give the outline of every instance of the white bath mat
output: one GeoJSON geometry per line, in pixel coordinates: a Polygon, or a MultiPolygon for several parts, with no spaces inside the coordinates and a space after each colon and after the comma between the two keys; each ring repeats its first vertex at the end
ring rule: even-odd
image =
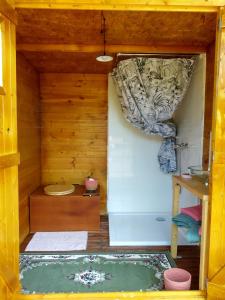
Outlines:
{"type": "Polygon", "coordinates": [[[79,231],[73,232],[69,231],[71,232],[36,232],[27,246],[25,250],[26,251],[65,251],[82,250],[86,250],[87,246],[88,232],[86,231],[79,231]]]}

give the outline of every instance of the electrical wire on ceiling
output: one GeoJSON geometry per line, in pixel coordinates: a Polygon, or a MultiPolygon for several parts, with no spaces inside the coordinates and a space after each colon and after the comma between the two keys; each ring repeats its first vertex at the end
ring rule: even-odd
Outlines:
{"type": "Polygon", "coordinates": [[[105,50],[106,46],[106,20],[104,15],[102,11],[101,14],[101,29],[100,33],[103,37],[103,47],[104,49],[103,54],[100,55],[96,57],[96,60],[100,62],[108,62],[113,60],[113,57],[109,55],[107,55],[105,50]]]}

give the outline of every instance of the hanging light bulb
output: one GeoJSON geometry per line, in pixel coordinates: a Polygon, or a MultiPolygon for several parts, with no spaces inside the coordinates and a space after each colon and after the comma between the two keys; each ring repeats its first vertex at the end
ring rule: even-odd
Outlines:
{"type": "Polygon", "coordinates": [[[113,60],[113,57],[109,55],[106,55],[105,49],[106,43],[106,33],[105,18],[103,14],[103,12],[101,12],[101,30],[100,32],[103,36],[103,43],[104,51],[102,55],[96,57],[96,60],[100,62],[108,62],[113,60]]]}

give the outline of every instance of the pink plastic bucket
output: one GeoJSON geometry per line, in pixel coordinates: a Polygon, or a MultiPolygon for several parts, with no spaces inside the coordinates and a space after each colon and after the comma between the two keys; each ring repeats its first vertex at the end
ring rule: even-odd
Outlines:
{"type": "Polygon", "coordinates": [[[165,289],[168,290],[189,290],[191,285],[191,274],[187,271],[183,269],[177,268],[173,268],[166,270],[164,273],[164,279],[165,289]]]}

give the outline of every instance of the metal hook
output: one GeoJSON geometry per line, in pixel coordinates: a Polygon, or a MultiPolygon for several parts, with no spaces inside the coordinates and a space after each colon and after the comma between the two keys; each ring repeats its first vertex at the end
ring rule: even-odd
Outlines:
{"type": "Polygon", "coordinates": [[[177,144],[174,146],[174,150],[175,149],[181,150],[188,147],[188,143],[183,143],[179,144],[177,144]]]}

